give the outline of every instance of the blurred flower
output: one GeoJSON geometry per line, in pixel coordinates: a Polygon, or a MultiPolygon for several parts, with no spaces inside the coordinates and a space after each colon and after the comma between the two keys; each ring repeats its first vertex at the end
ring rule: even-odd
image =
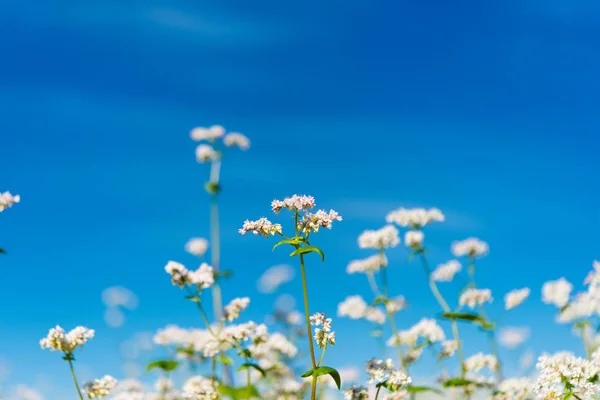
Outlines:
{"type": "Polygon", "coordinates": [[[498,366],[498,361],[495,355],[486,355],[480,352],[468,358],[464,362],[464,367],[467,371],[472,372],[477,372],[486,367],[490,370],[493,371],[497,370],[498,366]]]}
{"type": "Polygon", "coordinates": [[[534,361],[534,353],[530,350],[526,350],[520,358],[519,361],[519,366],[524,370],[525,370],[532,366],[532,365],[534,361]]]}
{"type": "Polygon", "coordinates": [[[250,297],[244,297],[242,298],[236,298],[232,300],[229,304],[224,307],[224,319],[230,322],[239,317],[240,312],[246,309],[250,302],[250,297]]]}
{"type": "Polygon", "coordinates": [[[514,349],[521,345],[529,338],[530,334],[530,329],[526,327],[519,327],[521,328],[513,327],[507,327],[500,330],[499,335],[499,341],[501,345],[505,347],[510,349],[514,349]]]}
{"type": "Polygon", "coordinates": [[[109,287],[103,290],[102,295],[102,300],[104,304],[108,307],[123,307],[130,310],[137,308],[138,304],[138,299],[136,295],[130,290],[124,287],[120,286],[112,286],[114,287],[109,287]]]}
{"type": "Polygon", "coordinates": [[[368,390],[364,387],[360,387],[352,386],[352,387],[346,390],[345,389],[343,393],[344,397],[344,400],[369,400],[369,394],[368,390]]]}
{"type": "Polygon", "coordinates": [[[17,400],[44,400],[44,396],[40,392],[33,388],[21,384],[16,386],[15,392],[17,400]]]}
{"type": "Polygon", "coordinates": [[[380,325],[384,324],[386,319],[386,315],[378,308],[372,307],[368,307],[366,311],[365,318],[369,321],[380,325]]]}
{"type": "Polygon", "coordinates": [[[98,398],[102,398],[110,394],[113,389],[117,386],[117,380],[111,376],[105,375],[102,379],[95,379],[95,380],[84,385],[83,389],[87,395],[89,399],[98,398]]]}
{"type": "Polygon", "coordinates": [[[15,204],[20,202],[20,196],[18,195],[12,195],[10,192],[6,191],[7,192],[0,193],[0,212],[4,211],[6,209],[11,207],[15,204]]]}
{"type": "Polygon", "coordinates": [[[542,287],[542,301],[547,304],[552,304],[560,308],[564,307],[569,301],[569,297],[571,292],[573,288],[572,284],[564,278],[559,279],[554,281],[549,281],[545,283],[542,287]]]}
{"type": "Polygon", "coordinates": [[[204,289],[210,288],[214,283],[214,268],[206,263],[202,263],[199,268],[195,271],[189,273],[189,279],[191,283],[197,285],[199,288],[204,289]]]}
{"type": "Polygon", "coordinates": [[[125,321],[125,316],[121,310],[117,308],[107,308],[104,313],[104,320],[107,325],[114,328],[120,327],[124,325],[125,321]]]}
{"type": "Polygon", "coordinates": [[[248,150],[250,147],[250,140],[244,135],[240,133],[235,132],[231,132],[224,137],[224,142],[225,146],[230,147],[235,146],[243,150],[248,150]]]}
{"type": "Polygon", "coordinates": [[[203,256],[206,252],[208,248],[209,244],[208,240],[201,238],[191,238],[185,245],[185,250],[189,253],[196,256],[203,256]]]}
{"type": "Polygon", "coordinates": [[[367,309],[367,304],[363,298],[359,295],[355,295],[353,296],[348,296],[343,302],[339,303],[338,308],[337,315],[340,317],[348,317],[352,319],[359,319],[364,317],[367,309]]]}
{"type": "Polygon", "coordinates": [[[493,299],[491,293],[490,289],[481,289],[469,288],[464,291],[460,296],[459,300],[459,304],[462,306],[466,305],[472,309],[478,306],[482,305],[486,302],[491,303],[493,299]]]}
{"type": "Polygon", "coordinates": [[[412,231],[407,231],[404,238],[405,244],[406,246],[415,250],[421,249],[424,238],[424,234],[422,231],[418,230],[410,230],[412,231]]]}
{"type": "Polygon", "coordinates": [[[518,306],[524,302],[530,294],[530,288],[523,288],[521,289],[517,289],[513,290],[506,294],[504,298],[505,302],[505,309],[510,310],[518,306]]]}
{"type": "Polygon", "coordinates": [[[412,229],[419,229],[432,222],[443,222],[445,218],[442,212],[436,208],[432,208],[428,210],[421,208],[408,209],[400,208],[389,213],[386,217],[386,223],[394,223],[403,227],[408,227],[412,229]]]}
{"type": "Polygon", "coordinates": [[[218,154],[214,149],[212,146],[206,144],[202,144],[196,147],[196,158],[199,163],[206,163],[206,162],[215,160],[218,158],[218,154]]]}
{"type": "Polygon", "coordinates": [[[399,232],[393,225],[387,225],[377,230],[366,230],[359,236],[358,241],[359,248],[363,249],[365,248],[376,249],[392,247],[396,247],[400,243],[399,232]]]}
{"type": "Polygon", "coordinates": [[[289,265],[282,264],[280,265],[276,265],[266,270],[261,276],[258,281],[258,290],[262,293],[272,293],[276,291],[282,284],[292,281],[294,277],[295,273],[293,268],[289,265]]]}
{"type": "Polygon", "coordinates": [[[451,260],[447,262],[438,265],[434,271],[432,272],[431,277],[434,281],[441,282],[448,282],[452,281],[456,273],[460,271],[462,267],[460,263],[456,260],[451,260]]]}
{"type": "Polygon", "coordinates": [[[86,342],[94,337],[94,330],[92,330],[82,326],[78,326],[67,333],[58,325],[50,330],[47,337],[40,340],[40,345],[42,349],[48,349],[51,351],[61,351],[68,354],[72,353],[77,347],[83,346],[86,342]]]}
{"type": "Polygon", "coordinates": [[[507,379],[501,382],[498,386],[497,394],[493,395],[492,400],[525,400],[530,399],[533,393],[533,386],[531,381],[527,378],[513,378],[511,379],[507,379]]]}
{"type": "Polygon", "coordinates": [[[375,254],[364,259],[354,260],[349,263],[347,267],[347,273],[351,274],[356,273],[371,273],[375,272],[384,267],[387,266],[387,258],[385,255],[375,254]]]}
{"type": "Polygon", "coordinates": [[[455,257],[467,256],[472,257],[482,256],[487,254],[489,250],[488,244],[476,238],[470,238],[460,241],[456,241],[452,244],[451,249],[452,252],[455,257]]]}
{"type": "Polygon", "coordinates": [[[195,141],[214,141],[224,136],[225,134],[225,130],[222,126],[218,125],[214,125],[207,128],[203,127],[199,127],[192,129],[190,133],[190,137],[195,141]]]}

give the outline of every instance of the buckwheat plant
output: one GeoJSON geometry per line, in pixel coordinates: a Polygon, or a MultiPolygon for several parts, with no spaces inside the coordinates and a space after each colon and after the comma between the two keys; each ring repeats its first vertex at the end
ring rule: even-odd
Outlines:
{"type": "Polygon", "coordinates": [[[294,236],[288,236],[284,234],[282,225],[274,223],[263,217],[255,221],[246,220],[239,232],[244,235],[249,232],[266,238],[277,235],[284,238],[273,246],[273,250],[281,245],[290,245],[293,249],[290,257],[299,257],[302,279],[304,299],[306,329],[308,333],[308,337],[312,368],[301,376],[305,377],[312,377],[311,392],[311,400],[316,399],[317,387],[317,378],[322,375],[328,374],[334,379],[339,389],[341,388],[341,379],[339,373],[335,369],[321,365],[327,347],[335,345],[335,334],[330,331],[331,321],[319,312],[311,317],[309,309],[309,303],[307,281],[304,257],[309,254],[317,253],[324,262],[324,252],[319,248],[310,244],[311,234],[318,233],[321,228],[331,229],[333,222],[343,220],[335,210],[319,210],[314,213],[310,212],[315,206],[315,200],[312,196],[294,195],[283,200],[273,200],[271,204],[272,211],[276,214],[285,209],[291,212],[294,223],[294,236]],[[317,364],[311,330],[311,324],[316,327],[314,339],[322,350],[322,354],[317,364]]]}
{"type": "MultiPolygon", "coordinates": [[[[68,362],[74,383],[80,400],[84,399],[82,391],[77,380],[73,365],[73,361],[75,361],[74,353],[76,349],[81,347],[94,337],[94,330],[81,326],[75,328],[66,333],[59,325],[54,328],[50,329],[47,337],[40,340],[40,345],[42,349],[48,349],[51,351],[57,351],[63,354],[63,360],[68,362]]],[[[84,386],[84,391],[89,399],[106,397],[116,385],[116,380],[108,375],[103,378],[89,383],[84,386]]]]}

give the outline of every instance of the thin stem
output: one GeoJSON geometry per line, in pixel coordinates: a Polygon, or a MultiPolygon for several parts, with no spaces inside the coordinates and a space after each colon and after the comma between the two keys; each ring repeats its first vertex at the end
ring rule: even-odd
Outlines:
{"type": "Polygon", "coordinates": [[[80,400],[84,400],[83,396],[78,383],[75,373],[71,357],[68,354],[67,356],[67,360],[69,364],[70,369],[73,379],[75,385],[79,396],[80,400]]]}
{"type": "MultiPolygon", "coordinates": [[[[214,272],[218,274],[220,269],[220,244],[219,209],[219,203],[218,194],[213,194],[211,200],[210,210],[211,232],[211,261],[214,272]]],[[[215,318],[220,321],[223,313],[222,295],[220,285],[216,282],[212,287],[213,307],[215,318]]]]}
{"type": "Polygon", "coordinates": [[[375,397],[375,400],[378,400],[378,398],[381,388],[381,386],[378,386],[375,397]]]}
{"type": "MultiPolygon", "coordinates": [[[[308,298],[308,294],[306,274],[303,254],[300,254],[300,259],[302,278],[304,300],[305,312],[305,317],[307,330],[307,334],[309,345],[313,370],[317,368],[315,357],[314,347],[313,340],[311,332],[310,315],[308,298]]],[[[316,377],[313,376],[312,388],[311,393],[311,400],[315,400],[316,392],[316,377]]]]}
{"type": "Polygon", "coordinates": [[[589,326],[586,324],[581,330],[582,338],[585,351],[587,359],[591,359],[591,349],[589,344],[589,340],[588,329],[585,329],[589,326]]]}
{"type": "Polygon", "coordinates": [[[325,344],[325,347],[323,347],[321,355],[319,360],[317,364],[317,366],[318,368],[321,364],[324,358],[325,353],[326,349],[327,346],[325,344]]]}
{"type": "Polygon", "coordinates": [[[366,273],[368,280],[369,284],[375,296],[378,297],[380,296],[380,292],[374,277],[373,273],[369,272],[366,273]]]}
{"type": "MultiPolygon", "coordinates": [[[[430,288],[434,296],[446,314],[452,311],[451,310],[448,304],[443,297],[431,275],[431,269],[427,260],[423,252],[420,252],[420,257],[422,265],[425,271],[430,288]]],[[[461,369],[461,378],[465,376],[464,358],[462,350],[462,345],[459,334],[458,327],[456,320],[451,320],[451,325],[454,339],[457,344],[457,353],[461,369]]]]}
{"type": "Polygon", "coordinates": [[[216,356],[214,356],[212,357],[211,366],[211,374],[213,382],[216,382],[216,356]]]}
{"type": "Polygon", "coordinates": [[[248,387],[247,394],[247,399],[250,400],[252,396],[251,395],[251,389],[250,391],[251,383],[251,377],[250,368],[248,368],[247,371],[247,389],[248,387]]]}
{"type": "Polygon", "coordinates": [[[216,337],[216,335],[212,329],[206,313],[200,302],[198,302],[196,303],[201,315],[204,322],[206,326],[208,331],[214,336],[216,337]]]}

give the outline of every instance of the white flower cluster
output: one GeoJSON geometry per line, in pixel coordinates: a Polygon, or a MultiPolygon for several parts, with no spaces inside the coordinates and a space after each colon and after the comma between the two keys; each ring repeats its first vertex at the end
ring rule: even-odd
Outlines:
{"type": "Polygon", "coordinates": [[[212,144],[200,144],[196,150],[196,157],[198,162],[203,163],[220,159],[220,154],[213,146],[217,140],[223,138],[223,142],[226,147],[237,147],[244,151],[250,148],[250,141],[245,135],[236,132],[226,133],[225,129],[219,125],[214,125],[208,128],[202,127],[195,128],[189,133],[193,141],[207,141],[212,144]]]}
{"type": "Polygon", "coordinates": [[[236,298],[232,300],[229,304],[224,307],[224,319],[230,322],[239,317],[240,312],[246,309],[251,301],[247,296],[242,298],[236,298]]]}
{"type": "Polygon", "coordinates": [[[445,358],[450,357],[454,355],[458,349],[458,341],[454,340],[444,340],[442,343],[442,349],[440,353],[440,358],[445,358]]]}
{"type": "Polygon", "coordinates": [[[102,398],[110,394],[114,390],[117,385],[117,380],[111,376],[105,375],[103,378],[94,380],[85,384],[84,386],[84,390],[87,395],[89,399],[98,398],[102,398]]]}
{"type": "Polygon", "coordinates": [[[422,231],[418,230],[410,230],[405,233],[404,241],[406,246],[414,250],[418,250],[422,248],[422,244],[424,240],[424,234],[422,231]]]}
{"type": "Polygon", "coordinates": [[[207,239],[201,238],[191,238],[185,245],[185,250],[189,253],[193,255],[201,257],[205,254],[208,249],[209,243],[207,239]]]}
{"type": "Polygon", "coordinates": [[[400,345],[413,346],[417,345],[419,338],[423,338],[429,344],[445,340],[445,335],[442,328],[441,328],[434,319],[423,318],[416,324],[407,330],[401,331],[396,335],[391,337],[387,342],[388,346],[396,346],[400,345]]]}
{"type": "Polygon", "coordinates": [[[378,359],[370,359],[366,365],[366,372],[369,378],[369,383],[374,384],[386,384],[386,388],[393,392],[400,390],[403,387],[409,385],[412,381],[410,377],[408,377],[404,371],[395,368],[391,359],[382,360],[378,359]]]}
{"type": "Polygon", "coordinates": [[[347,267],[347,271],[349,274],[360,273],[373,273],[387,266],[388,261],[386,255],[375,254],[364,259],[354,260],[349,263],[347,267]]]}
{"type": "Polygon", "coordinates": [[[569,301],[570,294],[574,286],[564,278],[559,279],[554,281],[549,281],[545,283],[542,287],[542,301],[547,304],[552,304],[560,308],[564,307],[569,301]]]}
{"type": "Polygon", "coordinates": [[[325,348],[329,344],[334,347],[335,343],[335,332],[331,332],[331,326],[332,318],[326,318],[325,314],[317,312],[310,317],[310,321],[311,325],[315,326],[315,333],[314,338],[320,348],[325,348]]]}
{"type": "Polygon", "coordinates": [[[420,229],[426,225],[435,222],[443,222],[445,218],[442,212],[436,208],[427,209],[421,208],[408,209],[400,208],[389,213],[388,214],[385,219],[387,223],[394,223],[403,227],[409,227],[412,229],[420,229]]]}
{"type": "Polygon", "coordinates": [[[527,327],[504,327],[499,333],[499,341],[501,345],[507,348],[512,349],[516,348],[525,342],[529,337],[530,333],[530,329],[527,327]]]}
{"type": "Polygon", "coordinates": [[[493,371],[497,370],[498,366],[498,361],[495,355],[487,355],[480,352],[468,358],[464,362],[464,367],[466,371],[471,372],[477,372],[484,368],[488,368],[489,370],[493,371]]]}
{"type": "Polygon", "coordinates": [[[493,395],[491,400],[525,400],[530,399],[533,393],[533,389],[532,382],[527,378],[513,378],[507,379],[499,383],[496,393],[493,395]]]}
{"type": "Polygon", "coordinates": [[[199,376],[194,376],[187,379],[182,388],[182,395],[185,400],[213,400],[219,399],[218,386],[218,382],[199,376]]]}
{"type": "MultiPolygon", "coordinates": [[[[352,319],[360,319],[364,318],[372,322],[379,324],[383,324],[386,319],[385,313],[379,309],[368,305],[360,295],[355,295],[353,296],[349,296],[338,305],[337,315],[340,317],[348,317],[352,319]]],[[[389,299],[385,301],[386,312],[390,314],[395,314],[406,306],[406,302],[403,296],[399,296],[393,299],[389,299]]]]}
{"type": "Polygon", "coordinates": [[[265,217],[261,217],[259,220],[253,221],[245,220],[243,227],[238,230],[241,235],[248,233],[246,232],[251,232],[255,235],[261,235],[267,238],[276,234],[282,234],[282,226],[279,224],[274,224],[265,217]]]}
{"type": "Polygon", "coordinates": [[[462,306],[466,305],[473,310],[476,306],[480,306],[487,302],[491,303],[493,300],[490,289],[483,289],[469,288],[464,291],[460,296],[459,301],[459,305],[462,306]]]}
{"type": "Polygon", "coordinates": [[[320,227],[331,229],[333,221],[342,221],[342,217],[334,210],[327,212],[324,210],[319,210],[315,213],[306,212],[303,217],[299,224],[298,228],[305,234],[312,232],[318,232],[320,227]]]}
{"type": "Polygon", "coordinates": [[[66,354],[70,354],[78,347],[82,346],[94,337],[95,331],[82,326],[79,326],[66,333],[64,329],[57,325],[55,328],[50,329],[47,337],[40,340],[40,345],[42,349],[48,349],[51,351],[60,351],[66,354]]]}
{"type": "Polygon", "coordinates": [[[369,395],[368,390],[364,387],[359,387],[353,386],[343,392],[344,398],[344,400],[369,400],[369,395]]]}
{"type": "Polygon", "coordinates": [[[1,212],[8,208],[12,207],[15,203],[19,203],[20,201],[20,196],[18,195],[12,195],[10,192],[6,191],[7,192],[0,193],[0,212],[1,212]]]}
{"type": "Polygon", "coordinates": [[[183,265],[174,261],[169,261],[165,267],[165,270],[171,277],[172,284],[182,288],[187,284],[192,284],[197,286],[198,288],[203,289],[210,288],[214,283],[214,269],[206,263],[202,263],[196,271],[190,271],[183,265]]]}
{"type": "Polygon", "coordinates": [[[359,236],[358,241],[359,248],[363,249],[367,248],[372,249],[379,249],[392,247],[396,247],[400,243],[399,232],[393,225],[387,225],[377,230],[366,230],[359,236]]]}
{"type": "Polygon", "coordinates": [[[456,260],[451,260],[443,264],[439,264],[431,274],[431,280],[438,282],[448,282],[452,281],[456,273],[460,272],[463,266],[456,260]]]}
{"type": "Polygon", "coordinates": [[[282,200],[273,200],[271,204],[272,211],[277,214],[284,208],[285,208],[291,211],[305,211],[314,208],[316,204],[313,196],[301,195],[297,195],[295,194],[290,197],[287,197],[282,200]]]}
{"type": "Polygon", "coordinates": [[[461,241],[457,241],[452,244],[451,248],[452,254],[456,257],[466,256],[473,257],[477,257],[482,256],[487,254],[489,250],[488,244],[476,238],[468,238],[461,241]]]}
{"type": "Polygon", "coordinates": [[[512,309],[520,305],[529,297],[530,293],[530,288],[523,288],[521,289],[517,289],[513,290],[506,294],[504,298],[505,302],[505,308],[507,311],[512,309]]]}
{"type": "Polygon", "coordinates": [[[575,357],[572,353],[566,352],[560,352],[553,355],[544,355],[538,358],[537,367],[539,374],[533,390],[543,399],[563,399],[566,393],[573,393],[576,398],[587,399],[596,398],[600,389],[598,382],[598,375],[600,372],[600,366],[598,362],[598,354],[594,354],[591,361],[579,357],[575,357]]]}

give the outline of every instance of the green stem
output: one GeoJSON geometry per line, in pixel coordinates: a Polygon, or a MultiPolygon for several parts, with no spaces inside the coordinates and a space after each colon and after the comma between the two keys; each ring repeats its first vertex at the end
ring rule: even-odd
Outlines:
{"type": "Polygon", "coordinates": [[[588,325],[586,324],[581,330],[582,338],[585,351],[587,359],[591,359],[591,349],[589,343],[589,339],[587,329],[586,329],[588,325]]]}
{"type": "Polygon", "coordinates": [[[207,315],[200,302],[198,302],[196,303],[199,310],[202,318],[206,326],[208,331],[214,336],[216,337],[217,336],[213,330],[209,321],[207,315]]]}
{"type": "Polygon", "coordinates": [[[381,388],[381,386],[378,386],[376,393],[375,398],[374,400],[378,400],[378,398],[381,388]]]}
{"type": "MultiPolygon", "coordinates": [[[[313,370],[317,368],[315,357],[314,347],[313,340],[311,332],[310,315],[308,298],[308,294],[306,274],[303,254],[300,254],[300,259],[302,278],[304,300],[305,312],[305,318],[310,351],[313,370]]],[[[315,400],[316,392],[316,378],[314,375],[313,378],[311,392],[311,400],[315,400]]]]}
{"type": "MultiPolygon", "coordinates": [[[[423,251],[422,253],[421,251],[420,256],[421,263],[425,271],[430,288],[434,296],[446,314],[451,312],[450,307],[443,297],[431,275],[431,269],[423,251]]],[[[458,327],[456,320],[451,320],[451,325],[454,339],[457,344],[457,353],[461,369],[461,377],[464,378],[466,372],[464,365],[464,358],[462,350],[462,345],[459,334],[458,327]]]]}
{"type": "Polygon", "coordinates": [[[250,368],[248,368],[247,371],[247,393],[247,399],[250,400],[251,398],[252,397],[250,387],[251,389],[251,377],[250,368]]]}
{"type": "Polygon", "coordinates": [[[214,356],[212,357],[211,368],[211,374],[213,382],[213,383],[216,382],[216,356],[214,356]]]}
{"type": "Polygon", "coordinates": [[[317,366],[318,368],[321,364],[324,358],[325,353],[327,345],[324,346],[326,347],[323,347],[321,355],[319,360],[317,364],[317,366]]]}
{"type": "Polygon", "coordinates": [[[73,379],[74,383],[78,393],[80,400],[84,400],[83,396],[76,377],[73,365],[72,360],[70,355],[67,355],[68,358],[67,359],[73,379]]]}

